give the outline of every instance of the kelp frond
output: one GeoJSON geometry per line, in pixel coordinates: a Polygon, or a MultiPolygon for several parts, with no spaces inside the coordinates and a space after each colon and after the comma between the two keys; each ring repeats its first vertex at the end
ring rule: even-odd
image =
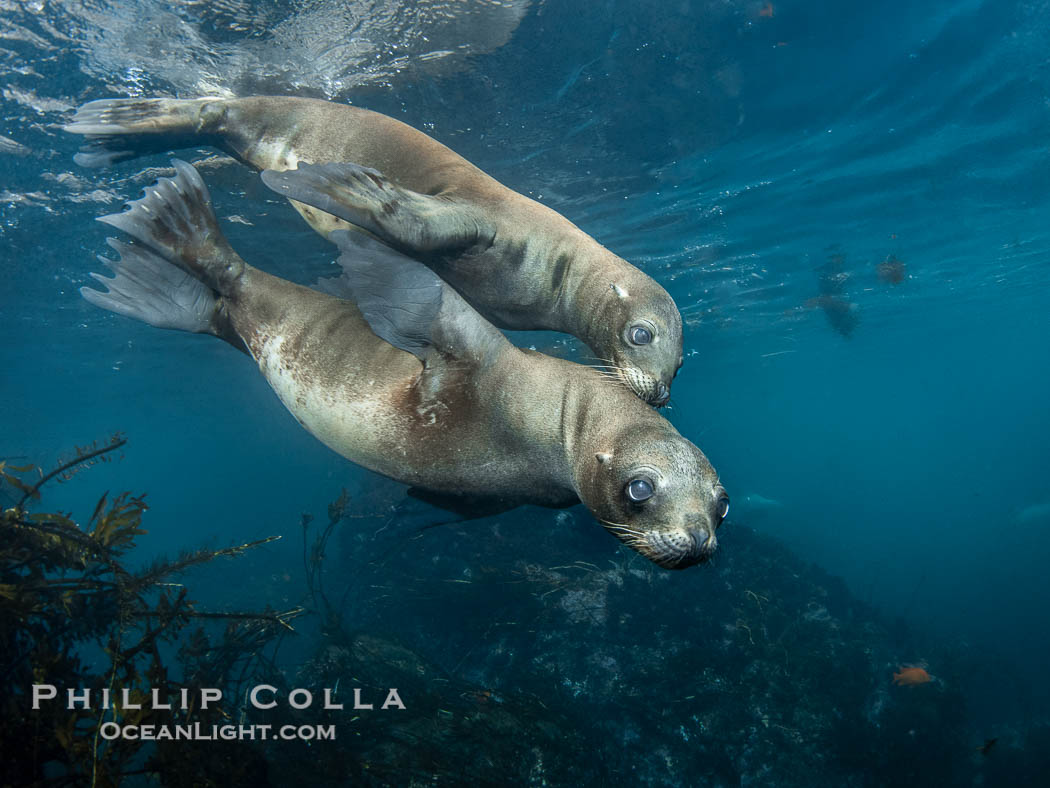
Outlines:
{"type": "MultiPolygon", "coordinates": [[[[71,513],[30,511],[50,481],[63,482],[100,462],[107,462],[127,441],[118,433],[103,443],[80,447],[47,473],[34,464],[12,465],[8,459],[0,461],[0,492],[18,491],[17,503],[0,514],[0,681],[15,690],[0,697],[0,739],[10,750],[26,755],[5,764],[18,773],[5,774],[5,784],[42,784],[46,774],[64,774],[60,783],[118,784],[128,774],[159,773],[165,768],[165,752],[159,749],[142,769],[141,743],[126,740],[102,741],[96,733],[107,714],[128,724],[168,723],[159,711],[118,709],[102,712],[53,704],[34,712],[33,726],[23,723],[33,683],[84,689],[127,690],[133,698],[146,696],[152,688],[167,696],[173,692],[162,642],[176,645],[184,686],[236,687],[262,665],[272,665],[262,654],[263,648],[292,630],[291,623],[304,609],[222,612],[199,610],[183,585],[170,582],[174,577],[221,557],[233,558],[280,537],[271,537],[224,548],[187,550],[172,560],[156,560],[143,569],[131,570],[123,559],[146,531],[140,526],[148,508],[143,495],[103,493],[82,526],[71,513]],[[91,670],[81,662],[81,649],[91,643],[99,644],[109,663],[91,670]],[[226,619],[227,625],[218,642],[211,642],[201,625],[191,631],[191,623],[226,619]]],[[[186,720],[209,724],[229,717],[226,710],[191,710],[186,720]]]]}

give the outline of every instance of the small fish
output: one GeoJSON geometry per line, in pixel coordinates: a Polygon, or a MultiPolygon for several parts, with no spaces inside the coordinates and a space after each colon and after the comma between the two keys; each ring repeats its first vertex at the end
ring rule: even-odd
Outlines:
{"type": "Polygon", "coordinates": [[[976,749],[982,756],[987,756],[994,747],[998,740],[998,738],[991,738],[986,740],[984,744],[977,747],[976,749]]]}
{"type": "Polygon", "coordinates": [[[900,666],[897,672],[893,673],[893,683],[897,686],[915,686],[927,683],[933,681],[933,677],[924,668],[915,666],[900,666]]]}
{"type": "Polygon", "coordinates": [[[773,18],[775,15],[775,10],[774,6],[771,2],[767,2],[758,12],[758,16],[761,18],[773,18]]]}

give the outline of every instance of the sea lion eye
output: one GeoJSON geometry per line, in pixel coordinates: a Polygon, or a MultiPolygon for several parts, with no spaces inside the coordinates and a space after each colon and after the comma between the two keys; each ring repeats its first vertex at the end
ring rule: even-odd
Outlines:
{"type": "Polygon", "coordinates": [[[626,495],[632,502],[642,502],[647,500],[653,496],[654,492],[652,483],[646,479],[636,478],[629,482],[626,488],[626,495]]]}
{"type": "Polygon", "coordinates": [[[730,501],[728,496],[723,495],[717,502],[716,510],[720,519],[723,520],[728,514],[730,501]]]}
{"type": "Polygon", "coordinates": [[[629,333],[630,342],[636,345],[648,345],[652,340],[652,332],[646,327],[642,325],[635,325],[630,328],[629,333]]]}

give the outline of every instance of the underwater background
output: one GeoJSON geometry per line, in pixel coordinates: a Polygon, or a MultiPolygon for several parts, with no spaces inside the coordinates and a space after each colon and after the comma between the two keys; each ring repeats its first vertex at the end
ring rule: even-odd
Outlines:
{"type": "MultiPolygon", "coordinates": [[[[235,562],[201,568],[186,581],[211,610],[296,604],[308,598],[302,513],[320,519],[345,487],[351,501],[325,549],[323,573],[349,639],[337,645],[321,616],[304,617],[274,663],[298,687],[321,662],[359,659],[366,642],[376,686],[400,686],[408,709],[395,719],[342,722],[337,742],[267,751],[271,781],[315,771],[318,782],[406,783],[427,774],[487,784],[731,785],[1034,784],[1045,778],[1050,727],[1050,480],[1050,2],[886,1],[880,3],[574,0],[52,2],[0,0],[3,129],[0,133],[0,458],[49,464],[74,445],[125,433],[124,460],[99,466],[48,491],[48,509],[90,513],[103,489],[149,493],[135,561],[197,545],[219,547],[283,535],[235,562]],[[386,113],[432,135],[511,188],[550,206],[665,285],[686,319],[685,364],[675,382],[669,419],[710,457],[733,501],[714,564],[674,574],[654,568],[616,544],[584,510],[521,510],[493,519],[421,529],[384,518],[403,490],[346,462],[300,429],[246,358],[212,338],[166,332],[95,309],[79,296],[109,233],[93,219],[118,210],[168,168],[168,156],[150,156],[96,172],[72,163],[80,141],[59,128],[82,102],[113,96],[193,96],[283,94],[329,98],[386,113]],[[893,686],[895,670],[921,664],[936,680],[920,686],[893,686]]],[[[199,164],[231,243],[252,264],[303,284],[335,272],[335,252],[248,169],[208,148],[179,154],[199,164]]],[[[514,341],[574,359],[587,355],[566,336],[515,334],[514,341]]]]}

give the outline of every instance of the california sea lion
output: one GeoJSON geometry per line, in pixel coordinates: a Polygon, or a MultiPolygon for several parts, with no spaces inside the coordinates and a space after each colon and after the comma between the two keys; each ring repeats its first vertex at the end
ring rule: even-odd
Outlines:
{"type": "Polygon", "coordinates": [[[366,229],[391,246],[431,267],[492,323],[507,329],[547,329],[571,333],[586,343],[604,365],[647,402],[658,406],[667,403],[672,378],[682,363],[682,319],[670,295],[650,277],[605,248],[558,213],[507,188],[434,139],[390,117],[358,108],[319,100],[282,97],[257,97],[237,99],[110,99],[91,102],[80,108],[66,130],[87,136],[89,142],[75,158],[83,166],[101,166],[149,152],[212,144],[259,170],[287,171],[302,163],[352,163],[359,166],[324,173],[324,191],[309,181],[288,182],[274,172],[266,182],[291,199],[298,212],[322,235],[353,225],[366,229]]]}
{"type": "Polygon", "coordinates": [[[109,288],[106,293],[85,288],[80,292],[94,304],[157,326],[213,334],[250,354],[283,403],[306,429],[347,459],[416,488],[420,496],[450,507],[468,502],[490,514],[525,503],[561,508],[582,501],[610,532],[661,566],[678,569],[704,561],[716,547],[715,531],[728,509],[728,498],[706,456],[657,413],[620,385],[612,385],[595,369],[515,347],[429,269],[357,233],[344,233],[343,281],[355,294],[356,303],[282,280],[244,263],[222,235],[202,181],[192,166],[176,160],[176,178],[161,180],[122,213],[101,218],[149,247],[108,240],[121,258],[103,261],[117,274],[112,279],[93,274],[109,288]]]}

